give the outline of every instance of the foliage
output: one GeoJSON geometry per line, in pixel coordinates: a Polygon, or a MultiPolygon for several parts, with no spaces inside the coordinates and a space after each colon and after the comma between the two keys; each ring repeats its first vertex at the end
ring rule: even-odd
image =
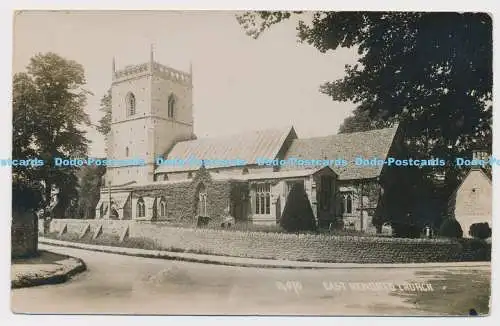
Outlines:
{"type": "Polygon", "coordinates": [[[288,195],[280,223],[285,230],[289,232],[309,231],[313,231],[316,229],[313,211],[306,193],[302,185],[300,184],[294,184],[288,195]]]}
{"type": "Polygon", "coordinates": [[[99,110],[104,113],[104,116],[99,120],[98,124],[97,129],[101,134],[106,135],[110,132],[111,128],[111,124],[112,104],[111,89],[109,89],[105,95],[101,98],[99,110]]]}
{"type": "Polygon", "coordinates": [[[402,238],[420,238],[420,229],[417,225],[413,224],[399,223],[396,222],[392,224],[393,231],[392,235],[393,237],[402,238]]]}
{"type": "Polygon", "coordinates": [[[21,178],[16,175],[13,175],[12,188],[12,207],[14,211],[22,211],[26,210],[35,211],[39,209],[43,201],[42,192],[42,188],[43,188],[41,184],[33,183],[21,178]]]}
{"type": "Polygon", "coordinates": [[[367,111],[363,111],[359,109],[355,109],[352,115],[344,119],[343,123],[340,125],[338,134],[345,133],[360,132],[367,131],[384,127],[384,125],[375,121],[371,119],[367,111]]]}
{"type": "Polygon", "coordinates": [[[26,72],[15,74],[13,80],[13,157],[23,159],[36,157],[43,160],[45,164],[36,168],[13,167],[13,173],[26,180],[43,182],[44,188],[42,207],[48,207],[51,199],[51,192],[54,186],[59,190],[59,211],[64,211],[76,192],[77,182],[75,167],[53,167],[53,160],[57,157],[77,157],[86,155],[88,141],[81,126],[90,124],[89,116],[84,112],[87,96],[89,92],[84,89],[85,80],[83,67],[74,61],[65,59],[54,53],[37,54],[31,59],[26,72]]]}
{"type": "MultiPolygon", "coordinates": [[[[352,116],[348,117],[341,126],[339,132],[363,131],[398,124],[404,133],[403,146],[406,155],[415,159],[426,159],[436,157],[453,163],[456,157],[468,157],[473,148],[479,146],[491,152],[492,134],[492,18],[486,13],[367,12],[269,12],[255,11],[238,15],[237,19],[249,35],[257,39],[266,29],[295,15],[299,20],[297,28],[299,41],[316,47],[322,53],[343,48],[354,48],[358,54],[357,64],[345,66],[345,77],[322,84],[319,91],[330,96],[334,101],[353,102],[356,106],[352,116]]],[[[420,171],[404,177],[410,178],[410,188],[398,191],[407,194],[410,212],[423,201],[418,195],[430,191],[436,200],[441,215],[450,194],[458,184],[463,171],[451,163],[443,167],[427,167],[423,169],[404,169],[420,171]],[[429,189],[425,182],[432,182],[436,173],[445,173],[444,189],[429,189]],[[419,184],[418,180],[423,178],[427,181],[419,184]]],[[[390,202],[400,202],[393,198],[390,202]]]]}
{"type": "Polygon", "coordinates": [[[469,231],[469,235],[475,238],[484,239],[490,238],[492,234],[492,230],[490,226],[489,227],[489,223],[485,222],[486,223],[475,223],[471,225],[469,231]]]}
{"type": "Polygon", "coordinates": [[[100,190],[102,186],[102,179],[105,173],[105,167],[101,166],[85,166],[80,170],[79,177],[78,199],[76,207],[76,211],[67,216],[73,216],[73,218],[79,218],[90,219],[95,217],[95,210],[100,198],[100,190]]]}
{"type": "Polygon", "coordinates": [[[460,225],[457,220],[450,218],[448,218],[443,221],[439,231],[440,236],[442,236],[452,238],[462,238],[463,236],[463,231],[460,225]]]}
{"type": "Polygon", "coordinates": [[[246,34],[256,39],[260,36],[260,34],[273,25],[281,22],[290,18],[293,13],[298,14],[302,14],[301,11],[292,12],[280,11],[256,11],[254,12],[246,12],[240,15],[237,15],[236,17],[240,25],[242,25],[246,32],[246,34]],[[258,22],[256,21],[261,20],[258,22]]]}

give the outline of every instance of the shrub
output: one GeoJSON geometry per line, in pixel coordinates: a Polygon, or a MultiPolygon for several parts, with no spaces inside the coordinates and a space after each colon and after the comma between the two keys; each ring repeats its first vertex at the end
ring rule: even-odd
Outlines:
{"type": "Polygon", "coordinates": [[[485,223],[475,223],[471,225],[469,231],[469,235],[475,238],[484,239],[490,238],[492,234],[492,230],[487,222],[483,222],[485,223]]]}
{"type": "Polygon", "coordinates": [[[291,232],[306,231],[314,231],[316,228],[313,211],[306,193],[302,185],[300,184],[294,184],[288,196],[281,220],[280,222],[282,227],[287,231],[291,232]]]}
{"type": "Polygon", "coordinates": [[[41,207],[43,200],[41,186],[35,183],[31,183],[27,182],[14,178],[12,184],[12,208],[16,211],[31,210],[35,211],[41,207]]]}
{"type": "Polygon", "coordinates": [[[462,238],[463,236],[463,231],[460,225],[457,220],[450,218],[446,218],[441,225],[439,234],[442,236],[452,238],[462,238]]]}
{"type": "Polygon", "coordinates": [[[199,227],[203,226],[207,226],[209,224],[210,218],[205,216],[198,216],[197,222],[197,226],[199,227]]]}
{"type": "Polygon", "coordinates": [[[404,238],[420,238],[420,230],[416,225],[403,223],[393,223],[392,226],[392,235],[393,237],[404,238]]]}

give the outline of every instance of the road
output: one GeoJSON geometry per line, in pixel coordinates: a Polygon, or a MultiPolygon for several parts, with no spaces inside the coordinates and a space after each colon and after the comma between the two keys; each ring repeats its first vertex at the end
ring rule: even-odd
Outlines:
{"type": "MultiPolygon", "coordinates": [[[[39,245],[42,249],[81,258],[85,261],[88,271],[73,277],[68,283],[13,290],[11,296],[12,310],[17,313],[114,314],[124,314],[181,315],[185,314],[208,315],[224,314],[299,315],[427,315],[437,314],[423,310],[408,302],[403,295],[431,289],[439,295],[439,291],[451,291],[442,287],[432,287],[434,274],[444,270],[425,269],[425,276],[418,275],[419,270],[412,268],[372,268],[315,270],[293,269],[263,269],[225,266],[125,256],[74,249],[39,245]],[[414,286],[403,286],[409,282],[423,284],[414,286]],[[394,284],[395,288],[391,288],[386,283],[394,284]],[[382,282],[375,285],[368,282],[382,282]]],[[[466,291],[459,293],[453,295],[467,295],[466,291]]],[[[489,273],[489,268],[481,272],[489,273]]]]}

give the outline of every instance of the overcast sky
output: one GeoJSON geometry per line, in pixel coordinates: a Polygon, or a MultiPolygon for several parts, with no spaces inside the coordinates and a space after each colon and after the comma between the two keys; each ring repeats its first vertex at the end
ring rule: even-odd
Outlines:
{"type": "MultiPolygon", "coordinates": [[[[191,60],[193,67],[194,89],[194,110],[195,132],[198,137],[210,137],[278,126],[293,125],[300,138],[335,134],[344,118],[350,114],[354,107],[351,103],[334,102],[327,96],[319,92],[319,86],[326,81],[334,80],[343,76],[345,64],[355,63],[356,53],[353,49],[344,49],[323,54],[313,47],[305,44],[298,44],[296,36],[296,21],[292,20],[275,26],[256,40],[246,35],[235,19],[235,12],[137,12],[23,12],[16,17],[14,23],[14,72],[24,71],[30,59],[35,53],[53,51],[66,58],[75,60],[84,66],[89,90],[96,95],[89,98],[87,110],[94,124],[102,117],[98,110],[100,98],[110,86],[112,61],[114,55],[118,70],[129,64],[137,64],[148,61],[150,44],[155,44],[155,60],[163,64],[181,70],[188,71],[191,60]]],[[[105,156],[103,138],[96,130],[89,130],[88,138],[92,141],[90,155],[105,156]]]]}

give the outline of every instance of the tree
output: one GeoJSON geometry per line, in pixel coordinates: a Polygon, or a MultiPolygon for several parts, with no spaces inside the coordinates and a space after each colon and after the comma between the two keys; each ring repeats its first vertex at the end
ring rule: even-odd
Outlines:
{"type": "Polygon", "coordinates": [[[285,230],[290,232],[307,231],[312,231],[316,228],[314,216],[310,202],[304,189],[301,184],[294,184],[287,198],[280,224],[285,230]]]}
{"type": "MultiPolygon", "coordinates": [[[[342,129],[364,129],[368,119],[377,124],[390,125],[398,121],[405,131],[405,141],[413,158],[439,157],[449,161],[468,155],[472,146],[479,143],[491,150],[492,102],[492,19],[485,13],[368,12],[314,12],[311,23],[300,20],[297,28],[299,40],[314,46],[323,53],[340,48],[356,47],[359,55],[358,64],[345,66],[345,78],[326,83],[320,87],[320,91],[330,96],[335,101],[351,101],[357,105],[354,118],[347,121],[342,129]],[[361,126],[352,124],[356,119],[361,126]]],[[[295,15],[305,15],[301,12],[266,12],[258,11],[241,14],[236,17],[248,34],[256,38],[269,27],[295,15]]],[[[459,174],[455,166],[451,164],[442,169],[446,172],[447,183],[452,188],[456,185],[459,174]]],[[[426,170],[431,174],[440,168],[426,170]]]]}
{"type": "Polygon", "coordinates": [[[367,131],[384,127],[384,124],[378,122],[371,119],[368,112],[359,109],[355,109],[352,115],[344,119],[343,123],[340,125],[338,133],[345,133],[360,132],[367,131]]]}
{"type": "MultiPolygon", "coordinates": [[[[43,196],[44,200],[42,206],[48,207],[51,199],[51,192],[54,186],[59,190],[59,197],[74,196],[77,185],[76,167],[54,167],[53,160],[57,157],[80,157],[86,155],[88,142],[84,131],[80,129],[82,125],[89,125],[90,121],[84,109],[89,92],[84,89],[85,81],[83,66],[74,61],[65,59],[54,53],[37,54],[31,59],[26,72],[15,74],[13,80],[13,157],[22,159],[36,157],[42,159],[45,164],[35,168],[13,167],[13,173],[31,182],[38,181],[44,184],[43,196]]],[[[62,200],[60,206],[66,201],[62,200]]]]}
{"type": "Polygon", "coordinates": [[[344,119],[343,123],[340,125],[338,133],[340,134],[343,133],[361,132],[370,130],[374,129],[372,125],[372,121],[369,117],[368,112],[359,112],[361,113],[356,113],[344,119]]]}
{"type": "MultiPolygon", "coordinates": [[[[30,182],[15,174],[14,173],[12,183],[12,208],[14,212],[19,212],[28,211],[33,212],[40,208],[43,201],[42,192],[42,186],[38,183],[34,182],[30,182]]],[[[12,216],[16,216],[15,214],[12,216]]]]}
{"type": "Polygon", "coordinates": [[[99,120],[97,128],[98,131],[105,136],[110,132],[111,128],[111,122],[112,104],[112,100],[111,89],[109,89],[105,95],[101,98],[100,107],[100,111],[104,113],[104,116],[99,120]]]}
{"type": "Polygon", "coordinates": [[[485,222],[486,223],[475,223],[471,225],[469,231],[469,235],[475,238],[484,239],[490,238],[492,234],[492,230],[490,226],[489,227],[489,223],[485,222]]]}
{"type": "Polygon", "coordinates": [[[450,218],[446,218],[443,222],[440,228],[440,232],[439,233],[441,236],[453,238],[462,238],[463,234],[463,231],[460,225],[457,220],[450,218]]]}
{"type": "Polygon", "coordinates": [[[79,186],[78,207],[78,216],[81,218],[85,218],[87,219],[95,217],[95,209],[99,201],[100,197],[100,190],[102,186],[102,178],[105,172],[105,167],[101,166],[87,166],[82,168],[79,186]]]}

